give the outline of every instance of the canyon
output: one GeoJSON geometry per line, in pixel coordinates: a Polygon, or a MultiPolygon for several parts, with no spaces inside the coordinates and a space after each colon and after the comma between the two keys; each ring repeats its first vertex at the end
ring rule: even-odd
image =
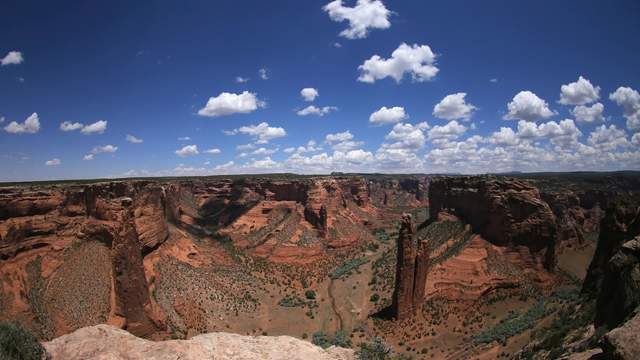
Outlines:
{"type": "MultiPolygon", "coordinates": [[[[624,330],[638,305],[638,250],[640,181],[637,175],[606,174],[596,177],[563,175],[491,176],[363,175],[299,176],[285,175],[162,179],[135,179],[86,182],[0,185],[0,320],[19,321],[32,331],[57,358],[63,358],[62,338],[68,352],[90,333],[92,339],[125,337],[134,347],[168,350],[214,342],[229,333],[238,333],[237,343],[269,341],[272,336],[292,336],[319,344],[347,343],[355,349],[380,337],[393,353],[421,358],[490,358],[548,351],[529,344],[534,332],[561,314],[594,304],[593,326],[621,331],[603,336],[601,351],[607,351],[633,330],[624,330]],[[527,320],[527,326],[503,336],[502,324],[527,320]]],[[[561,346],[567,352],[579,352],[567,342],[561,346]]]]}

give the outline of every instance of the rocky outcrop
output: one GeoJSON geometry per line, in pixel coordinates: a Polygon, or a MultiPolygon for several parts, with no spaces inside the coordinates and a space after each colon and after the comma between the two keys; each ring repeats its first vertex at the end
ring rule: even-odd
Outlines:
{"type": "Polygon", "coordinates": [[[134,221],[139,240],[145,253],[155,248],[167,239],[169,235],[168,230],[168,225],[166,219],[166,211],[165,207],[166,197],[164,188],[159,186],[149,188],[136,198],[136,202],[134,211],[134,221]]]}
{"type": "Polygon", "coordinates": [[[636,311],[634,316],[632,317],[621,326],[612,330],[604,335],[602,342],[603,358],[607,359],[624,360],[630,360],[637,359],[640,352],[640,311],[636,311]]]}
{"type": "Polygon", "coordinates": [[[49,342],[43,344],[49,356],[53,360],[107,359],[111,360],[128,359],[176,359],[195,360],[206,359],[227,360],[244,359],[248,360],[289,359],[350,360],[355,359],[354,350],[335,347],[331,347],[325,350],[308,342],[286,336],[271,337],[267,336],[245,336],[227,333],[210,333],[196,336],[188,340],[172,340],[155,342],[135,337],[127,332],[108,325],[98,325],[80,329],[49,342]]]}
{"type": "Polygon", "coordinates": [[[598,294],[597,302],[596,325],[605,325],[610,329],[616,327],[625,320],[630,313],[640,305],[640,235],[632,240],[624,243],[616,253],[612,256],[607,265],[603,276],[602,287],[598,294]]]}
{"type": "Polygon", "coordinates": [[[429,254],[426,242],[421,242],[417,245],[414,231],[412,218],[410,214],[403,214],[397,241],[397,256],[395,286],[392,303],[392,314],[395,319],[402,320],[412,317],[424,299],[428,267],[429,254]]]}
{"type": "Polygon", "coordinates": [[[624,243],[634,238],[635,236],[640,235],[640,206],[632,202],[618,201],[611,204],[607,209],[600,226],[600,230],[597,247],[592,260],[589,266],[583,285],[582,292],[594,296],[601,292],[602,287],[609,261],[624,243]]]}
{"type": "Polygon", "coordinates": [[[542,200],[538,189],[520,180],[487,176],[478,177],[444,177],[432,181],[429,188],[430,218],[437,218],[439,212],[447,210],[472,226],[473,230],[495,245],[513,248],[527,248],[533,264],[541,263],[546,270],[554,270],[556,265],[556,256],[555,252],[557,228],[555,216],[546,202],[542,200]]]}
{"type": "Polygon", "coordinates": [[[414,312],[413,305],[413,293],[415,270],[415,261],[416,251],[414,243],[413,224],[411,215],[403,214],[397,241],[397,257],[395,283],[395,287],[393,296],[392,311],[394,317],[401,320],[413,316],[414,312]]]}
{"type": "Polygon", "coordinates": [[[135,229],[130,221],[126,221],[112,246],[112,254],[115,301],[113,310],[116,316],[125,320],[123,328],[139,336],[150,336],[157,330],[155,325],[149,318],[145,310],[150,304],[148,288],[142,263],[142,247],[135,229]]]}

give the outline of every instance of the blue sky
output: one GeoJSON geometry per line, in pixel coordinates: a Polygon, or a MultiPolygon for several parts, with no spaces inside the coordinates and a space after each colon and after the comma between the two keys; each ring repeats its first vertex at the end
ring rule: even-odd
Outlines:
{"type": "Polygon", "coordinates": [[[275,172],[326,173],[333,171],[440,172],[543,171],[640,169],[640,77],[638,37],[640,33],[640,4],[636,1],[457,1],[437,2],[415,1],[119,1],[102,2],[70,1],[47,2],[4,0],[0,17],[0,152],[0,181],[136,176],[275,172]],[[128,134],[143,142],[126,141],[128,134]]]}

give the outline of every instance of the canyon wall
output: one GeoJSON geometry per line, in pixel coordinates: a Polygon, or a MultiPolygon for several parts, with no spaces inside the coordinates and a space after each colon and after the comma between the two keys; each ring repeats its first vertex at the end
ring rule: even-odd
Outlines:
{"type": "Polygon", "coordinates": [[[0,187],[0,320],[18,320],[32,328],[40,338],[49,339],[85,326],[108,323],[127,330],[137,336],[150,337],[154,333],[167,331],[167,321],[180,328],[187,326],[176,317],[176,311],[189,315],[178,289],[187,285],[172,283],[174,276],[193,273],[200,266],[227,266],[233,262],[233,253],[237,252],[287,265],[304,265],[330,258],[372,239],[371,229],[380,218],[393,216],[371,202],[370,197],[382,198],[381,191],[391,196],[400,196],[414,203],[421,203],[413,185],[407,187],[415,192],[404,192],[401,186],[388,188],[376,185],[376,180],[353,176],[283,179],[261,178],[224,178],[165,181],[138,180],[105,182],[89,184],[52,184],[0,187]],[[171,293],[170,301],[162,297],[158,301],[154,293],[158,291],[171,293]]]}
{"type": "Polygon", "coordinates": [[[432,180],[429,191],[430,218],[435,219],[441,211],[447,211],[457,216],[472,226],[473,231],[497,246],[513,248],[525,248],[530,255],[530,259],[533,265],[542,264],[546,270],[553,271],[556,265],[556,256],[555,251],[557,230],[556,217],[547,203],[541,199],[538,189],[523,181],[512,179],[487,176],[485,177],[449,177],[432,180]]]}
{"type": "Polygon", "coordinates": [[[597,190],[575,190],[563,189],[565,190],[545,191],[541,191],[541,197],[550,207],[556,217],[557,231],[556,246],[559,251],[572,248],[578,248],[584,245],[598,234],[600,230],[600,224],[611,195],[605,191],[597,190]],[[590,239],[586,239],[589,235],[590,239]]]}

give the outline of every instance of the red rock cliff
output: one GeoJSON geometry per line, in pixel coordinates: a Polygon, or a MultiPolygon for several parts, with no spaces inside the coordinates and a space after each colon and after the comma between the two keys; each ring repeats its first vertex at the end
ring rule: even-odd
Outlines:
{"type": "Polygon", "coordinates": [[[471,225],[474,232],[480,234],[495,245],[511,247],[524,247],[528,249],[534,262],[541,262],[547,270],[554,270],[556,263],[555,251],[557,228],[555,216],[546,202],[541,199],[538,189],[520,180],[485,176],[481,177],[447,177],[437,179],[431,182],[429,191],[430,213],[431,218],[437,218],[438,213],[443,210],[449,211],[471,225]]]}

